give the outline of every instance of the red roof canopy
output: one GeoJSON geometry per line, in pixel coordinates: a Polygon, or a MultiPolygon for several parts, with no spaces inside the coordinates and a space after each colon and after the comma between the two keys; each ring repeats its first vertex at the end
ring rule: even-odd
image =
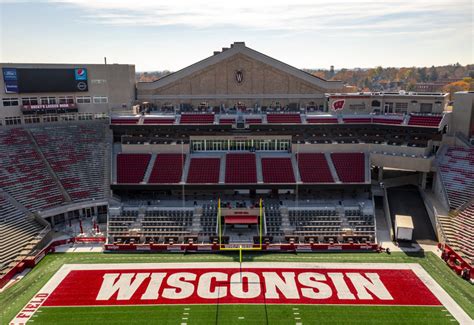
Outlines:
{"type": "Polygon", "coordinates": [[[225,223],[228,224],[258,224],[258,217],[256,216],[225,216],[225,223]]]}

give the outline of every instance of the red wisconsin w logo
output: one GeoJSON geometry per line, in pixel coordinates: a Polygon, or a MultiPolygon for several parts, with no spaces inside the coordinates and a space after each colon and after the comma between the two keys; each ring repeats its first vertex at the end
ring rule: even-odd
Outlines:
{"type": "Polygon", "coordinates": [[[237,83],[242,83],[243,81],[243,71],[241,70],[237,70],[235,76],[235,80],[236,78],[237,83]]]}
{"type": "Polygon", "coordinates": [[[335,100],[332,104],[332,110],[336,111],[341,110],[343,110],[344,105],[345,101],[345,99],[338,99],[340,100],[335,100]]]}

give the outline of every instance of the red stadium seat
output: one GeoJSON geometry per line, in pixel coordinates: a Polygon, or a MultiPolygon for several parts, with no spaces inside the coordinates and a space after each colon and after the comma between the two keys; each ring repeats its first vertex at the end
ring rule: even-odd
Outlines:
{"type": "Polygon", "coordinates": [[[257,182],[256,159],[255,154],[241,153],[226,154],[226,170],[225,183],[249,183],[253,184],[257,182]]]}
{"type": "Polygon", "coordinates": [[[191,158],[187,179],[187,183],[196,184],[215,183],[219,183],[220,167],[220,158],[191,158]]]}
{"type": "Polygon", "coordinates": [[[365,155],[362,153],[332,153],[331,157],[339,178],[341,182],[346,183],[360,183],[365,182],[365,155]]]}
{"type": "Polygon", "coordinates": [[[333,183],[334,181],[326,159],[325,155],[321,153],[301,153],[297,155],[298,166],[301,179],[302,183],[333,183]]]}
{"type": "Polygon", "coordinates": [[[183,168],[186,156],[179,154],[158,154],[155,161],[148,183],[160,183],[164,184],[169,183],[177,183],[181,182],[183,168]]]}
{"type": "Polygon", "coordinates": [[[263,158],[261,159],[263,179],[264,183],[295,183],[295,179],[292,162],[290,158],[286,158],[263,158]]]}
{"type": "Polygon", "coordinates": [[[151,154],[117,154],[117,183],[138,183],[142,182],[148,165],[151,158],[151,154]]]}

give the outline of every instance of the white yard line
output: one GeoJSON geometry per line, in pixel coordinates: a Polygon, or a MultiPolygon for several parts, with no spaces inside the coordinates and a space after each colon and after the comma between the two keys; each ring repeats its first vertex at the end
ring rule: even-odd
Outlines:
{"type": "Polygon", "coordinates": [[[446,292],[419,264],[415,264],[412,269],[413,271],[419,278],[429,289],[442,304],[461,325],[471,325],[474,323],[472,319],[467,314],[446,292]]]}

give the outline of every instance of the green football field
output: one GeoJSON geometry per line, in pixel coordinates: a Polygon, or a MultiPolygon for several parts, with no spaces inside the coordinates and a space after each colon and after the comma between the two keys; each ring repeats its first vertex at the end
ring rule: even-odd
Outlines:
{"type": "MultiPolygon", "coordinates": [[[[444,307],[371,306],[293,305],[213,305],[134,306],[82,307],[41,307],[32,318],[30,324],[122,324],[137,323],[160,324],[322,324],[328,323],[335,324],[425,324],[458,323],[444,307]]],[[[218,254],[119,254],[78,253],[49,254],[29,273],[21,281],[0,294],[1,324],[7,324],[14,317],[57,271],[63,264],[122,263],[231,262],[238,261],[238,253],[218,254]]],[[[432,253],[407,254],[403,253],[382,254],[370,253],[328,253],[272,254],[244,253],[244,262],[287,262],[291,266],[291,262],[384,263],[418,263],[427,271],[470,317],[474,317],[474,287],[456,275],[437,257],[432,253]]]]}
{"type": "Polygon", "coordinates": [[[162,324],[171,325],[184,323],[201,325],[220,324],[240,324],[244,325],[253,324],[329,324],[456,324],[455,319],[442,307],[351,306],[303,305],[182,305],[178,306],[132,306],[110,307],[43,307],[33,316],[31,324],[162,324]]]}

